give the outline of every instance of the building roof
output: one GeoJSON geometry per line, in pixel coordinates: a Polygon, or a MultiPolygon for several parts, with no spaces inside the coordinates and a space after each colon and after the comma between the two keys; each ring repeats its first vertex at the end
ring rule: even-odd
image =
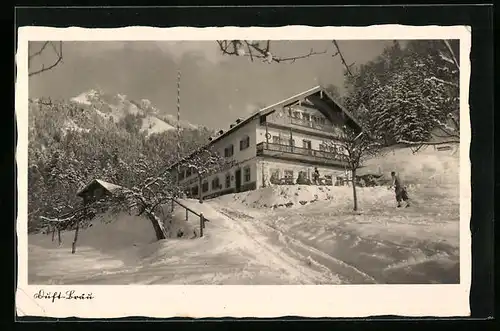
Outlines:
{"type": "Polygon", "coordinates": [[[167,170],[172,168],[178,164],[178,163],[186,160],[204,148],[229,135],[256,118],[274,112],[276,107],[285,107],[319,92],[325,95],[356,125],[361,129],[361,125],[358,120],[327,91],[322,86],[318,85],[310,89],[273,104],[265,107],[251,114],[244,119],[236,123],[228,130],[213,139],[206,145],[199,148],[190,154],[180,160],[169,166],[167,170]]]}
{"type": "Polygon", "coordinates": [[[118,190],[123,189],[123,187],[118,185],[113,184],[99,179],[94,179],[90,182],[83,188],[77,192],[77,196],[81,196],[84,192],[88,190],[92,185],[97,184],[101,186],[105,189],[111,193],[118,190]]]}

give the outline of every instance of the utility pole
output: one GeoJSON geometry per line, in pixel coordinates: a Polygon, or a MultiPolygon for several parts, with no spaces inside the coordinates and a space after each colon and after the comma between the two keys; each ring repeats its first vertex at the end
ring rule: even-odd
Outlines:
{"type": "Polygon", "coordinates": [[[181,72],[182,71],[178,70],[177,75],[177,124],[176,128],[177,134],[177,170],[176,174],[177,180],[177,186],[178,190],[180,188],[179,181],[180,170],[181,150],[181,144],[180,123],[180,92],[181,76],[181,72]]]}

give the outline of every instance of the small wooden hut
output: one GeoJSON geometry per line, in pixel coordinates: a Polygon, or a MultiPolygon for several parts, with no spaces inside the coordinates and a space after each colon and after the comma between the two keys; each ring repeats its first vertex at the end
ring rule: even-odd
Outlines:
{"type": "Polygon", "coordinates": [[[118,190],[123,189],[123,187],[118,185],[113,184],[99,179],[94,179],[78,192],[77,191],[77,196],[83,198],[83,203],[86,204],[96,201],[108,195],[111,195],[118,190]]]}

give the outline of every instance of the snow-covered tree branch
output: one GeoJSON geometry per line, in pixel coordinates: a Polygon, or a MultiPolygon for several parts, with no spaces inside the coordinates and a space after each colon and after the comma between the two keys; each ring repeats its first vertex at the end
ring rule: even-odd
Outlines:
{"type": "Polygon", "coordinates": [[[205,178],[211,175],[225,170],[234,165],[234,161],[230,158],[226,158],[216,151],[213,145],[207,145],[199,148],[189,156],[180,162],[179,167],[197,175],[199,191],[199,201],[202,202],[202,183],[205,178]]]}
{"type": "Polygon", "coordinates": [[[346,86],[348,93],[344,100],[346,106],[358,114],[370,109],[369,113],[363,115],[376,135],[382,135],[386,144],[400,143],[414,146],[422,144],[442,144],[459,141],[460,137],[459,66],[453,48],[458,48],[455,41],[425,40],[412,40],[404,48],[397,42],[385,49],[382,55],[376,59],[353,70],[351,75],[346,75],[346,86]]]}
{"type": "Polygon", "coordinates": [[[323,143],[326,151],[325,154],[335,159],[338,159],[346,163],[346,169],[350,171],[352,176],[351,179],[353,191],[353,207],[354,211],[358,211],[358,205],[356,187],[356,172],[363,164],[368,159],[374,157],[380,154],[383,147],[382,137],[373,135],[367,127],[363,128],[363,131],[357,130],[344,125],[340,139],[334,139],[328,140],[323,143]]]}

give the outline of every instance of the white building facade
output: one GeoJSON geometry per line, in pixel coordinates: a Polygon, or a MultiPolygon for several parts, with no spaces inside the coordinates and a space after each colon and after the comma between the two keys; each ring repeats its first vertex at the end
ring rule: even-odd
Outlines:
{"type": "Polygon", "coordinates": [[[201,189],[201,196],[205,199],[225,194],[252,190],[273,185],[285,185],[314,182],[323,185],[344,185],[350,178],[350,173],[347,169],[347,163],[341,146],[336,146],[335,142],[339,141],[343,126],[347,125],[360,130],[360,124],[321,87],[318,86],[309,90],[258,111],[247,118],[236,122],[225,132],[221,132],[208,143],[223,156],[233,161],[234,167],[202,179],[201,187],[197,176],[186,169],[180,169],[179,182],[190,196],[198,198],[201,189]],[[319,180],[313,175],[316,171],[319,175],[319,180]]]}

